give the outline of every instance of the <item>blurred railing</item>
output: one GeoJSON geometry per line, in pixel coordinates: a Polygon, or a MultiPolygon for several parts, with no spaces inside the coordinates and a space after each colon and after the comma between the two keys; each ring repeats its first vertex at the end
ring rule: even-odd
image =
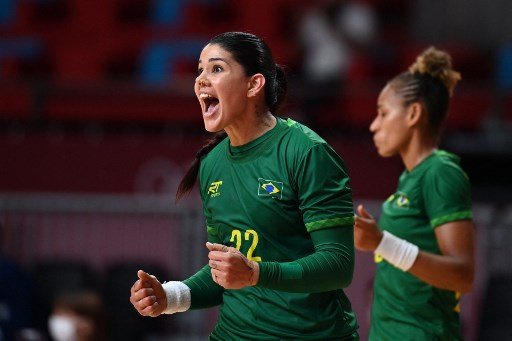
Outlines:
{"type": "MultiPolygon", "coordinates": [[[[206,263],[206,250],[204,246],[206,236],[199,198],[193,195],[177,205],[173,205],[173,199],[167,195],[103,195],[52,193],[0,193],[0,221],[1,245],[4,254],[28,269],[39,263],[49,261],[76,261],[86,263],[100,273],[105,273],[110,266],[118,264],[152,264],[163,268],[169,277],[160,280],[179,280],[192,274],[206,263]]],[[[475,287],[471,294],[463,295],[462,306],[462,317],[467,340],[476,340],[477,334],[485,332],[480,329],[481,312],[486,308],[485,295],[489,278],[496,275],[510,276],[511,249],[506,247],[512,240],[510,225],[512,208],[476,203],[474,207],[475,221],[477,229],[477,273],[475,287]]],[[[373,259],[365,253],[357,252],[353,284],[346,290],[359,317],[362,337],[367,334],[368,293],[373,275],[373,259]]],[[[200,339],[210,331],[216,320],[214,310],[206,310],[171,316],[172,324],[178,326],[176,330],[187,339],[196,337],[200,339]]],[[[361,200],[378,217],[381,202],[374,200],[361,200]]]]}
{"type": "MultiPolygon", "coordinates": [[[[34,194],[1,193],[0,198],[0,231],[3,254],[20,265],[29,273],[37,265],[50,263],[83,264],[92,269],[99,278],[107,277],[110,268],[120,265],[139,266],[143,269],[145,265],[162,270],[168,276],[159,280],[180,280],[194,273],[207,262],[205,243],[206,235],[201,208],[193,197],[176,206],[172,197],[165,195],[87,195],[44,193],[34,194]]],[[[171,332],[204,339],[211,329],[213,316],[209,310],[174,315],[171,319],[173,325],[178,327],[171,332]]],[[[122,289],[128,305],[129,288],[137,278],[136,270],[133,270],[133,282],[126,283],[122,289]]]]}

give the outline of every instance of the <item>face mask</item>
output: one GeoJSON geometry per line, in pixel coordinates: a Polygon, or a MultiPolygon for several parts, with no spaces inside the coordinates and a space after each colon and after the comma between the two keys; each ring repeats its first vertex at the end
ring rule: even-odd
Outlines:
{"type": "Polygon", "coordinates": [[[51,315],[48,320],[48,325],[50,336],[56,341],[76,341],[76,326],[71,318],[57,315],[51,315]]]}

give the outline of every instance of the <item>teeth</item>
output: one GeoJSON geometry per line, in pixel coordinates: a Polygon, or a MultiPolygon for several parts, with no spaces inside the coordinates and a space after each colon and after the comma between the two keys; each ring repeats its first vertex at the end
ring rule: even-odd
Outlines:
{"type": "Polygon", "coordinates": [[[200,94],[200,98],[205,99],[209,99],[214,97],[208,94],[202,93],[200,94]]]}

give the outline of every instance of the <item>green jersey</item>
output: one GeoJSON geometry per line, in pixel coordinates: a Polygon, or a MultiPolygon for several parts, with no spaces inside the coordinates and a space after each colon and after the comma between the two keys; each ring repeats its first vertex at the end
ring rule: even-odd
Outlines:
{"type": "MultiPolygon", "coordinates": [[[[292,120],[277,119],[277,125],[270,131],[248,144],[237,147],[230,146],[228,137],[220,143],[202,160],[200,172],[200,188],[209,236],[209,240],[237,248],[249,259],[260,262],[260,268],[263,273],[267,262],[289,262],[315,253],[310,233],[327,228],[353,225],[354,214],[349,180],[343,161],[327,143],[312,131],[292,120]]],[[[319,292],[289,292],[269,289],[258,285],[237,290],[227,290],[223,291],[217,326],[210,336],[210,340],[337,340],[352,339],[357,329],[357,324],[349,302],[342,290],[319,292]]]]}
{"type": "MultiPolygon", "coordinates": [[[[436,151],[408,173],[407,169],[400,175],[397,191],[383,203],[379,225],[381,229],[389,232],[418,246],[421,250],[436,254],[441,254],[434,230],[438,226],[451,221],[472,219],[470,186],[468,178],[458,164],[458,157],[444,151],[436,151]]],[[[422,281],[416,277],[395,267],[376,255],[377,269],[375,279],[370,340],[462,340],[459,321],[459,293],[436,288],[422,281]]]]}

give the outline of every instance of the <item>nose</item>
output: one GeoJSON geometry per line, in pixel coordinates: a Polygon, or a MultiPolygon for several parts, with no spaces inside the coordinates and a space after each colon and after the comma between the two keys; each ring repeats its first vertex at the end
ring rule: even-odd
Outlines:
{"type": "Polygon", "coordinates": [[[207,80],[201,77],[198,77],[196,80],[197,83],[199,87],[207,86],[207,80]]]}
{"type": "Polygon", "coordinates": [[[371,123],[369,127],[369,130],[373,133],[375,133],[377,131],[378,127],[378,117],[376,117],[371,123]]]}

